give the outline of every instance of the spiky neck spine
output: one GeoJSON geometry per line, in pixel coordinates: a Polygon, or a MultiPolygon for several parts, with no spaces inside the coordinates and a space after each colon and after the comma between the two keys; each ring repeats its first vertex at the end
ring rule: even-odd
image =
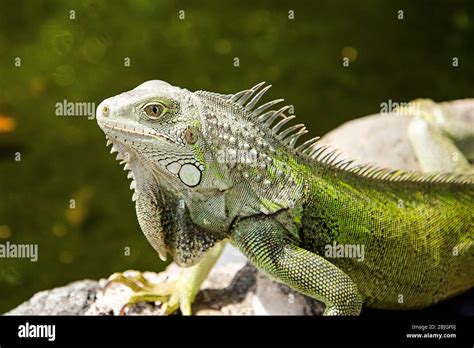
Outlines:
{"type": "Polygon", "coordinates": [[[296,162],[285,146],[271,134],[271,130],[264,127],[251,114],[248,110],[230,100],[208,92],[198,92],[201,102],[201,114],[203,118],[203,135],[214,156],[213,160],[219,168],[232,178],[233,183],[241,188],[245,186],[257,195],[262,205],[260,209],[265,213],[272,213],[278,210],[292,207],[300,199],[303,188],[303,173],[295,168],[296,162]]]}

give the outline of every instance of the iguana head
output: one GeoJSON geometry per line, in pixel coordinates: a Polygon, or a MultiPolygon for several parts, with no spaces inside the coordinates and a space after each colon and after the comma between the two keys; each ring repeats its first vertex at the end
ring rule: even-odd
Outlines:
{"type": "Polygon", "coordinates": [[[187,90],[175,87],[163,81],[148,81],[129,91],[103,101],[99,106],[97,112],[97,121],[114,147],[129,163],[134,173],[142,167],[154,168],[157,174],[162,176],[168,184],[178,190],[182,190],[186,187],[195,187],[201,182],[204,165],[203,160],[200,156],[199,145],[200,138],[198,113],[193,100],[193,95],[187,90]]]}
{"type": "Polygon", "coordinates": [[[292,170],[281,156],[286,153],[285,144],[291,149],[300,135],[307,131],[299,125],[279,134],[280,128],[294,117],[284,117],[285,107],[279,110],[263,112],[281,100],[273,101],[258,107],[257,102],[270,86],[258,91],[262,83],[251,89],[230,95],[198,91],[194,92],[179,88],[162,81],[148,81],[129,91],[103,101],[97,108],[97,121],[112,146],[112,152],[117,151],[133,179],[131,187],[135,189],[134,198],[136,202],[138,220],[146,236],[163,259],[168,251],[178,263],[189,265],[195,262],[216,241],[225,237],[229,227],[236,217],[262,213],[267,214],[289,207],[301,190],[301,184],[294,178],[298,173],[292,170]],[[269,125],[274,121],[278,121],[272,130],[269,125]]]}

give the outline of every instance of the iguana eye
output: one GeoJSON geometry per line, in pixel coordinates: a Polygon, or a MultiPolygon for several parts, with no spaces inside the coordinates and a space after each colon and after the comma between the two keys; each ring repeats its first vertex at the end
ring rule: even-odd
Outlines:
{"type": "Polygon", "coordinates": [[[164,115],[167,111],[168,110],[166,106],[160,103],[153,103],[145,106],[144,111],[148,117],[149,118],[154,120],[159,118],[164,115]]]}

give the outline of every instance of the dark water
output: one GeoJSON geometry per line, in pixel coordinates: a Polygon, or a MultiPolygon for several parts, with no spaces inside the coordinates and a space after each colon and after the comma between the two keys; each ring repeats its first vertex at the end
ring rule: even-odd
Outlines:
{"type": "Polygon", "coordinates": [[[161,270],[164,266],[143,236],[136,221],[128,180],[106,147],[104,136],[92,118],[56,116],[56,104],[64,101],[98,103],[104,98],[132,88],[146,80],[161,79],[192,90],[201,89],[230,93],[247,88],[263,80],[275,85],[269,95],[274,98],[284,97],[294,108],[300,122],[305,122],[313,135],[320,135],[350,119],[379,111],[381,101],[408,101],[420,97],[429,97],[439,101],[473,97],[474,61],[474,2],[470,1],[287,1],[178,2],[170,1],[14,1],[0,2],[0,243],[33,243],[39,246],[39,258],[36,263],[25,259],[0,259],[0,313],[10,309],[39,290],[62,285],[77,279],[102,277],[123,269],[161,270]],[[343,67],[343,57],[349,57],[349,67],[343,67]],[[458,58],[458,67],[453,67],[453,58],[458,58]],[[126,248],[130,248],[130,256],[125,255],[126,248]]]}

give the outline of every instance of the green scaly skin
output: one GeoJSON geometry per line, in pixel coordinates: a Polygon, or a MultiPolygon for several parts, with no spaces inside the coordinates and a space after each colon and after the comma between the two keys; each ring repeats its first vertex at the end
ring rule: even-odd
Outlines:
{"type": "MultiPolygon", "coordinates": [[[[130,91],[104,101],[98,106],[97,121],[130,172],[139,223],[145,235],[162,258],[169,254],[184,268],[182,276],[175,285],[152,285],[140,280],[118,277],[112,278],[133,288],[138,293],[129,301],[156,300],[164,303],[170,311],[180,307],[183,314],[190,314],[192,300],[227,240],[239,248],[255,266],[276,280],[326,304],[325,315],[358,315],[363,304],[375,308],[406,309],[425,307],[471,288],[474,284],[474,189],[471,175],[406,173],[367,166],[353,166],[351,162],[338,160],[336,154],[322,147],[314,139],[296,146],[299,137],[307,132],[303,125],[284,126],[292,117],[286,116],[287,107],[268,111],[278,100],[258,106],[257,103],[268,88],[259,84],[251,89],[230,95],[199,91],[194,93],[159,81],[149,81],[130,91]],[[326,257],[327,247],[335,244],[365,247],[363,260],[351,257],[326,257]]],[[[432,129],[418,125],[430,118],[417,114],[410,135],[418,154],[427,158],[422,168],[447,167],[466,172],[466,159],[458,156],[439,165],[434,155],[447,148],[444,137],[432,142],[432,129]]],[[[474,136],[472,127],[469,134],[463,133],[464,140],[474,136]]],[[[433,131],[441,134],[441,125],[433,131]]]]}

